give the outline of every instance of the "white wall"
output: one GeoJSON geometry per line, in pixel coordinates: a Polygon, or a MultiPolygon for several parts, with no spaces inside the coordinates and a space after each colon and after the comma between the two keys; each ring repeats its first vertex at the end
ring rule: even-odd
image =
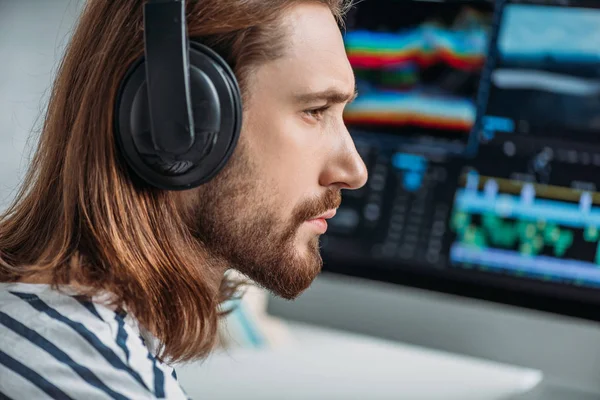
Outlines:
{"type": "Polygon", "coordinates": [[[81,2],[77,0],[0,0],[0,210],[4,209],[13,195],[20,182],[32,151],[35,146],[53,76],[80,9],[81,2]]]}

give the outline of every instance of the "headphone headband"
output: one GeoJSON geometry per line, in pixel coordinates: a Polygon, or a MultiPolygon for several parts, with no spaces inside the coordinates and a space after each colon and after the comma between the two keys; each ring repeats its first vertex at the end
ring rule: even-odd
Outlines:
{"type": "Polygon", "coordinates": [[[189,150],[194,141],[194,122],[192,113],[190,80],[189,45],[187,38],[187,27],[185,15],[185,4],[184,0],[159,1],[154,0],[145,4],[144,13],[145,66],[152,137],[153,143],[157,150],[179,156],[189,150]]]}

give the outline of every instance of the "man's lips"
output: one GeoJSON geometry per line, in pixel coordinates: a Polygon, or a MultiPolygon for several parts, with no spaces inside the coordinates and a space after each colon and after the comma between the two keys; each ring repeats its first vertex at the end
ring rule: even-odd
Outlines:
{"type": "Polygon", "coordinates": [[[334,217],[336,213],[335,209],[326,212],[314,218],[307,220],[307,223],[313,226],[318,231],[321,233],[325,233],[327,229],[328,225],[326,220],[334,217]]]}
{"type": "Polygon", "coordinates": [[[333,218],[336,214],[336,209],[332,209],[320,215],[309,220],[309,221],[321,219],[325,220],[333,218]]]}

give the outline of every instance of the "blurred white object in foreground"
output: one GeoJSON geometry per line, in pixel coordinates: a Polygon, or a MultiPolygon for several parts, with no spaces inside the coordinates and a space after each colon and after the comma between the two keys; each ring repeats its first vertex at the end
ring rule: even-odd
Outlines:
{"type": "Polygon", "coordinates": [[[293,337],[292,341],[274,348],[253,349],[243,348],[231,349],[214,353],[205,361],[177,367],[179,380],[191,399],[238,400],[304,400],[308,399],[323,400],[385,400],[389,399],[428,400],[491,400],[510,399],[519,394],[526,393],[541,381],[541,372],[426,349],[414,346],[338,331],[291,323],[287,325],[293,337]]]}

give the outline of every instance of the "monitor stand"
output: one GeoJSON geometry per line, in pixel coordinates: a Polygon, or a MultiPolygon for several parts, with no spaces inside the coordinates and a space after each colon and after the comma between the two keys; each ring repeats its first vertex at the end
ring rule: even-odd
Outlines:
{"type": "Polygon", "coordinates": [[[483,301],[327,273],[323,273],[304,294],[292,302],[273,297],[269,299],[268,312],[277,317],[394,340],[415,345],[541,371],[545,378],[538,388],[519,400],[557,399],[582,400],[600,399],[600,325],[592,322],[483,301]]]}

